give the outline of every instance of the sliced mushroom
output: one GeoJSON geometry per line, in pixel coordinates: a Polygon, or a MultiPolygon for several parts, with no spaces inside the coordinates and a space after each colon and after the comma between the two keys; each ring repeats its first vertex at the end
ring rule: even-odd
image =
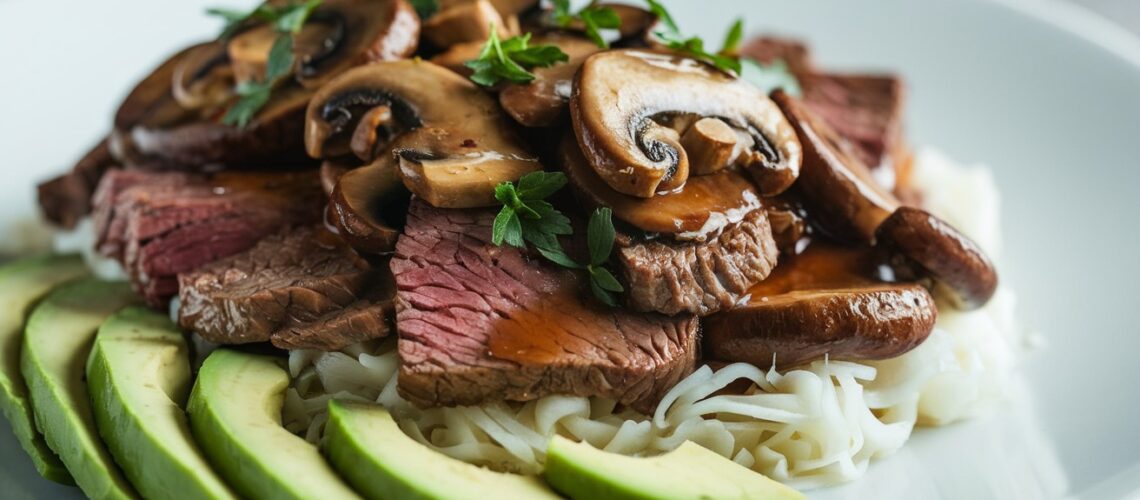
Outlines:
{"type": "Polygon", "coordinates": [[[873,243],[877,228],[900,206],[898,200],[875,182],[866,166],[852,153],[851,146],[843,141],[824,123],[813,115],[800,101],[781,91],[775,91],[771,97],[780,107],[798,135],[803,148],[803,165],[797,188],[817,224],[834,237],[844,241],[865,244],[873,243]]]}
{"type": "Polygon", "coordinates": [[[948,293],[954,306],[960,309],[975,309],[987,303],[996,291],[998,283],[997,272],[991,261],[975,243],[944,221],[921,209],[910,207],[900,207],[877,230],[877,244],[905,257],[933,277],[948,293]]]}
{"type": "Polygon", "coordinates": [[[967,309],[979,307],[987,302],[995,292],[998,280],[995,268],[976,244],[945,222],[920,209],[900,206],[899,201],[874,181],[868,168],[852,153],[849,145],[838,139],[834,132],[795,99],[777,90],[773,96],[800,136],[804,149],[803,171],[797,184],[797,190],[817,224],[832,236],[850,242],[869,244],[873,243],[905,257],[948,289],[956,307],[967,309]]]}
{"type": "Polygon", "coordinates": [[[777,195],[787,189],[799,174],[801,159],[800,145],[793,130],[776,105],[757,88],[701,62],[675,55],[638,50],[611,50],[590,56],[583,64],[576,78],[570,109],[577,138],[593,169],[615,190],[629,195],[646,198],[681,187],[688,179],[689,157],[679,142],[679,133],[657,122],[672,115],[685,114],[700,117],[716,117],[751,138],[755,142],[733,161],[752,176],[765,196],[777,195]]]}
{"type": "Polygon", "coordinates": [[[788,368],[827,355],[832,359],[885,359],[900,355],[920,345],[931,333],[938,314],[934,300],[926,289],[916,284],[877,282],[867,277],[873,271],[867,250],[826,246],[816,243],[800,256],[784,257],[771,276],[751,289],[749,301],[736,308],[705,318],[703,326],[705,355],[710,359],[731,362],[747,362],[764,368],[773,365],[788,368]]]}
{"type": "Polygon", "coordinates": [[[454,208],[497,205],[493,190],[498,183],[517,180],[521,175],[541,169],[540,162],[521,145],[509,121],[492,97],[455,73],[427,61],[400,61],[378,63],[352,70],[329,83],[314,97],[307,114],[305,140],[309,154],[315,158],[335,157],[350,153],[351,137],[363,135],[361,122],[378,108],[390,109],[390,118],[376,121],[384,128],[371,149],[376,162],[398,169],[408,189],[436,206],[454,208]]]}
{"type": "Polygon", "coordinates": [[[387,162],[377,164],[345,172],[340,176],[330,197],[329,208],[329,217],[343,239],[361,254],[384,254],[393,251],[400,232],[395,223],[385,219],[385,208],[395,205],[406,205],[408,195],[394,166],[387,162]]]}
{"type": "Polygon", "coordinates": [[[737,154],[738,135],[730,126],[717,118],[702,118],[686,129],[681,138],[681,145],[688,155],[691,166],[690,170],[692,175],[705,175],[717,172],[729,166],[737,154]]]}
{"type": "Polygon", "coordinates": [[[502,16],[506,17],[519,15],[535,7],[539,4],[539,0],[490,0],[491,3],[502,16]]]}
{"type": "MultiPolygon", "coordinates": [[[[620,21],[620,25],[617,29],[618,39],[613,42],[615,46],[644,46],[649,39],[649,35],[658,22],[658,17],[651,12],[640,7],[626,4],[605,2],[599,2],[593,5],[600,9],[610,9],[614,11],[620,21]]],[[[578,19],[573,19],[568,26],[560,26],[553,17],[548,15],[542,22],[543,27],[554,30],[572,31],[578,33],[585,33],[586,29],[585,23],[578,19]]]]}
{"type": "Polygon", "coordinates": [[[627,195],[613,190],[590,167],[573,137],[568,135],[559,147],[559,161],[571,184],[580,199],[588,205],[610,207],[613,211],[613,217],[647,233],[666,234],[679,241],[706,241],[717,236],[727,227],[740,221],[751,212],[762,208],[760,196],[753,183],[742,173],[734,169],[725,169],[711,175],[692,177],[682,189],[646,199],[627,195]]]}
{"type": "MultiPolygon", "coordinates": [[[[420,23],[414,10],[406,0],[327,0],[313,11],[300,33],[295,36],[293,50],[296,62],[295,71],[296,79],[303,87],[315,89],[349,68],[370,62],[402,59],[412,54],[418,46],[420,23]]],[[[228,44],[228,50],[236,78],[240,82],[263,79],[270,49],[279,35],[273,26],[263,25],[245,31],[232,38],[228,44]]]]}
{"type": "Polygon", "coordinates": [[[200,109],[222,105],[232,97],[235,81],[225,44],[219,43],[210,43],[195,48],[189,51],[184,59],[177,65],[172,76],[173,84],[172,95],[181,107],[189,109],[200,109]]]}
{"type": "Polygon", "coordinates": [[[326,0],[313,12],[302,31],[295,38],[294,50],[298,63],[296,71],[298,81],[303,87],[315,89],[352,67],[372,62],[398,60],[408,57],[417,49],[420,31],[420,20],[407,0],[326,0]]]}
{"type": "Polygon", "coordinates": [[[273,26],[263,25],[245,31],[235,36],[226,43],[226,48],[235,80],[239,83],[255,82],[264,80],[270,52],[279,35],[273,26]]]}
{"type": "Polygon", "coordinates": [[[466,66],[467,62],[478,58],[482,51],[485,44],[485,40],[482,41],[473,41],[454,44],[444,51],[432,57],[431,62],[444,67],[465,77],[469,76],[474,72],[466,66]]]}
{"type": "Polygon", "coordinates": [[[772,230],[776,244],[782,254],[794,255],[802,252],[811,241],[812,233],[804,211],[794,199],[789,198],[785,195],[764,200],[764,205],[772,230]]]}
{"type": "Polygon", "coordinates": [[[352,158],[336,158],[323,161],[319,170],[319,175],[322,188],[326,195],[331,196],[337,184],[342,176],[351,170],[360,166],[359,162],[352,158]]]}
{"type": "Polygon", "coordinates": [[[423,34],[430,42],[439,47],[445,48],[458,43],[478,41],[485,41],[489,38],[492,25],[497,26],[500,37],[506,37],[511,35],[509,28],[504,22],[503,18],[493,4],[487,0],[477,0],[472,2],[460,3],[444,8],[423,23],[423,34]]]}
{"type": "Polygon", "coordinates": [[[275,91],[269,103],[259,111],[252,122],[244,128],[225,125],[211,118],[182,115],[179,120],[163,121],[164,115],[158,114],[127,130],[116,130],[115,137],[119,151],[127,157],[129,163],[150,164],[196,169],[211,165],[239,165],[244,168],[261,167],[278,168],[311,164],[304,156],[302,145],[295,139],[303,134],[305,109],[311,95],[309,91],[292,86],[275,91]]]}
{"type": "Polygon", "coordinates": [[[114,119],[114,127],[118,130],[125,130],[145,121],[174,121],[190,114],[178,104],[173,95],[173,78],[178,68],[188,60],[196,51],[213,49],[219,46],[215,41],[190,46],[175,54],[161,64],[145,78],[136,85],[120,105],[114,119]]]}
{"type": "Polygon", "coordinates": [[[500,103],[505,111],[521,124],[528,127],[547,127],[561,124],[568,114],[567,109],[572,91],[574,77],[585,58],[599,51],[599,47],[587,39],[559,34],[550,34],[535,37],[532,43],[556,45],[569,56],[569,61],[545,68],[536,68],[532,71],[536,78],[530,83],[506,86],[499,95],[500,103]]]}

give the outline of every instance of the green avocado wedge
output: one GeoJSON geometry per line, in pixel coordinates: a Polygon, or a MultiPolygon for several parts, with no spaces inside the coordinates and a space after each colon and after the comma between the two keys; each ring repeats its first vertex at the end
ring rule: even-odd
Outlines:
{"type": "Polygon", "coordinates": [[[28,390],[20,369],[20,354],[26,319],[33,306],[52,289],[60,284],[86,276],[88,271],[81,258],[75,255],[43,255],[16,261],[0,267],[0,409],[11,424],[15,436],[32,461],[35,468],[46,479],[65,484],[75,484],[61,461],[50,449],[35,427],[34,417],[28,397],[28,390]]]}
{"type": "Polygon", "coordinates": [[[346,498],[359,498],[336,474],[322,456],[318,448],[287,431],[280,423],[285,392],[289,382],[289,375],[276,358],[249,354],[227,349],[219,349],[211,354],[200,369],[189,403],[191,427],[200,446],[217,470],[241,496],[253,498],[332,500],[346,498]]]}
{"type": "Polygon", "coordinates": [[[696,444],[688,441],[672,452],[649,458],[631,457],[605,452],[584,443],[578,443],[556,436],[549,445],[544,476],[555,489],[572,499],[610,500],[623,499],[662,499],[685,498],[797,500],[805,498],[803,494],[744,467],[696,444]]]}
{"type": "Polygon", "coordinates": [[[467,499],[474,500],[498,498],[509,499],[560,498],[537,478],[492,471],[445,456],[415,441],[403,433],[388,412],[381,406],[332,400],[330,404],[326,436],[325,451],[333,465],[356,489],[370,499],[467,499]]]}
{"type": "Polygon", "coordinates": [[[128,284],[85,279],[60,286],[48,295],[33,311],[27,323],[21,357],[22,372],[27,383],[37,426],[43,434],[48,445],[57,454],[88,498],[135,498],[134,491],[117,467],[98,435],[84,378],[86,364],[97,329],[112,313],[139,301],[128,284]]]}
{"type": "Polygon", "coordinates": [[[228,499],[236,497],[213,471],[194,441],[184,409],[192,383],[187,340],[167,316],[142,307],[128,307],[111,317],[100,327],[87,366],[87,381],[97,426],[109,450],[128,478],[142,496],[149,499],[228,499]]]}

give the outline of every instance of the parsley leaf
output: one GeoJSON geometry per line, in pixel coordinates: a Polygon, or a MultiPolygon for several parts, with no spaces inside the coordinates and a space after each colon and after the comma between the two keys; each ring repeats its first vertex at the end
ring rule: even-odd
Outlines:
{"type": "Polygon", "coordinates": [[[739,58],[732,56],[728,49],[735,49],[743,35],[743,25],[741,19],[735,22],[725,40],[726,48],[717,53],[710,53],[705,49],[703,40],[699,37],[684,37],[672,17],[662,5],[654,0],[647,0],[650,6],[650,10],[664,24],[664,29],[656,30],[653,34],[670,49],[709,63],[723,71],[730,72],[740,75],[742,70],[739,58]]]}
{"type": "Polygon", "coordinates": [[[654,0],[647,0],[651,13],[655,15],[665,26],[667,32],[680,38],[680,31],[678,26],[668,11],[658,2],[654,0]]]}
{"type": "Polygon", "coordinates": [[[227,39],[232,37],[248,21],[271,21],[274,17],[274,8],[266,4],[262,4],[251,11],[239,11],[231,9],[217,8],[213,8],[207,9],[206,14],[214,16],[221,17],[225,22],[223,30],[219,35],[219,39],[227,39]]]}
{"type": "Polygon", "coordinates": [[[224,39],[231,37],[239,29],[250,21],[270,23],[278,34],[268,54],[265,77],[261,81],[243,82],[234,90],[240,99],[230,107],[222,120],[223,124],[245,128],[260,109],[268,103],[273,89],[277,82],[291,73],[294,65],[293,36],[301,31],[307,19],[320,4],[322,0],[308,0],[302,3],[291,3],[280,6],[262,4],[252,11],[245,13],[223,9],[210,9],[206,13],[219,16],[226,20],[227,24],[219,38],[224,39]]]}
{"type": "Polygon", "coordinates": [[[609,43],[601,36],[600,29],[618,29],[621,25],[621,19],[615,10],[609,7],[600,7],[592,3],[575,14],[571,13],[570,0],[554,0],[552,17],[557,25],[561,27],[568,27],[576,20],[580,20],[585,28],[586,34],[599,48],[609,48],[609,43]]]}
{"type": "Polygon", "coordinates": [[[491,33],[478,58],[465,62],[466,66],[474,71],[470,79],[481,86],[493,86],[504,80],[514,83],[528,83],[536,77],[527,70],[534,67],[548,67],[560,62],[569,61],[569,56],[553,45],[529,45],[531,33],[503,40],[499,39],[496,26],[491,24],[491,33]]]}
{"type": "Polygon", "coordinates": [[[492,243],[496,245],[506,244],[519,248],[525,248],[527,244],[549,261],[565,268],[585,270],[589,274],[591,291],[602,302],[610,306],[617,306],[617,301],[613,294],[623,292],[624,288],[604,265],[608,261],[614,245],[615,231],[612,221],[612,211],[608,208],[599,208],[591,217],[588,225],[587,236],[589,251],[589,264],[581,264],[568,255],[557,237],[573,234],[573,229],[569,219],[544,199],[564,187],[567,181],[565,174],[558,172],[534,172],[524,176],[515,183],[505,182],[496,186],[494,197],[504,205],[492,224],[492,243]]]}
{"type": "Polygon", "coordinates": [[[731,27],[725,38],[719,53],[722,55],[730,55],[736,53],[743,38],[743,18],[738,18],[731,27]]]}
{"type": "Polygon", "coordinates": [[[558,172],[551,173],[539,171],[530,173],[522,177],[516,184],[507,182],[499,184],[495,189],[495,198],[504,205],[493,224],[492,242],[498,246],[505,242],[509,245],[522,248],[525,241],[553,242],[557,244],[556,236],[572,234],[572,229],[569,219],[543,199],[562,188],[567,182],[565,174],[558,172]]]}
{"type": "Polygon", "coordinates": [[[608,208],[598,208],[591,217],[588,225],[587,238],[591,265],[596,266],[605,263],[612,251],[615,237],[615,230],[612,221],[612,210],[608,208]]]}
{"type": "Polygon", "coordinates": [[[745,57],[742,61],[742,78],[763,90],[766,94],[778,89],[782,89],[790,95],[797,97],[802,96],[802,89],[797,77],[790,71],[785,61],[778,59],[767,65],[745,57]]]}
{"type": "Polygon", "coordinates": [[[440,9],[439,0],[409,0],[413,8],[417,13],[421,20],[426,20],[436,13],[440,9]]]}
{"type": "Polygon", "coordinates": [[[300,4],[290,4],[277,9],[274,24],[275,30],[281,33],[285,33],[296,34],[300,32],[304,24],[315,8],[320,5],[321,0],[310,0],[300,4]]]}

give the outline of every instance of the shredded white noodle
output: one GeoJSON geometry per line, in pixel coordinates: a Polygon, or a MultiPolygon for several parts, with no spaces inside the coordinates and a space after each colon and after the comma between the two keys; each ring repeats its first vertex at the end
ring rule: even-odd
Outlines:
{"type": "MultiPolygon", "coordinates": [[[[394,341],[358,346],[341,353],[292,352],[289,366],[295,381],[286,398],[285,417],[288,428],[312,441],[319,440],[329,397],[376,401],[390,409],[407,435],[447,455],[492,468],[530,474],[541,471],[546,443],[555,433],[577,439],[610,451],[631,455],[652,455],[672,450],[688,439],[735,461],[794,487],[807,489],[852,481],[863,475],[872,460],[892,454],[906,443],[915,425],[942,425],[974,414],[1001,397],[1011,375],[1021,341],[1013,318],[1014,296],[1003,288],[986,308],[968,313],[943,306],[935,331],[919,348],[892,360],[862,363],[822,360],[790,370],[763,370],[741,362],[715,370],[702,367],[669,391],[652,416],[641,415],[601,398],[550,396],[526,403],[495,403],[480,407],[416,409],[396,392],[398,361],[394,341]],[[742,379],[751,381],[753,386],[741,395],[716,394],[730,384],[742,379]]],[[[920,155],[918,178],[929,193],[938,192],[930,209],[945,216],[995,254],[1000,242],[993,222],[999,218],[997,192],[987,171],[976,168],[968,171],[933,153],[920,155]]]]}

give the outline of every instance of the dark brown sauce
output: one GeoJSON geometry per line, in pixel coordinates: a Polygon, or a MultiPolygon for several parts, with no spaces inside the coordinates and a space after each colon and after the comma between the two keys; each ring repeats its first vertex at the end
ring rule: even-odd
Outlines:
{"type": "Polygon", "coordinates": [[[850,288],[879,282],[875,278],[879,262],[875,255],[870,249],[859,247],[847,247],[819,240],[798,255],[781,255],[779,263],[770,276],[750,289],[751,301],[760,301],[767,298],[795,291],[850,288]]]}
{"type": "Polygon", "coordinates": [[[525,365],[541,365],[555,363],[569,352],[580,351],[591,347],[585,340],[570,333],[570,328],[584,317],[599,314],[593,308],[598,307],[580,296],[576,286],[563,286],[551,293],[537,295],[527,304],[515,310],[510,317],[503,317],[493,321],[488,330],[490,334],[487,348],[493,357],[525,365]]]}

